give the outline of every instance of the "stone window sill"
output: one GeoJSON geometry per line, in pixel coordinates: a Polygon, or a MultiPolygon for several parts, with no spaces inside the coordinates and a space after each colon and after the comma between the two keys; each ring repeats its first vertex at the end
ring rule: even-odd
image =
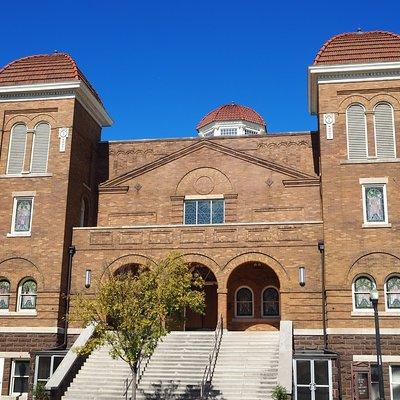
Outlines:
{"type": "Polygon", "coordinates": [[[0,175],[0,179],[6,179],[25,178],[44,178],[51,177],[54,175],[51,173],[39,173],[33,174],[28,173],[24,174],[2,174],[0,175]]]}
{"type": "Polygon", "coordinates": [[[362,228],[391,228],[392,224],[390,223],[363,223],[362,226],[362,228]]]}
{"type": "Polygon", "coordinates": [[[31,237],[31,232],[26,232],[22,233],[7,233],[7,235],[6,236],[10,238],[13,237],[31,237]]]}
{"type": "Polygon", "coordinates": [[[28,311],[27,310],[21,311],[14,311],[4,310],[0,310],[0,317],[35,317],[37,316],[37,312],[36,310],[28,311]]]}
{"type": "Polygon", "coordinates": [[[366,158],[368,159],[350,160],[344,160],[340,161],[341,166],[342,165],[351,164],[364,164],[383,163],[396,163],[400,162],[400,158],[381,159],[373,158],[366,158]]]}
{"type": "Polygon", "coordinates": [[[372,308],[371,310],[359,311],[360,310],[354,311],[352,311],[351,314],[352,317],[372,317],[374,316],[374,312],[372,308]]]}
{"type": "Polygon", "coordinates": [[[279,321],[281,317],[277,316],[272,316],[270,317],[255,318],[253,317],[235,317],[231,320],[234,322],[244,322],[242,321],[251,322],[259,322],[261,323],[267,321],[279,321]]]}

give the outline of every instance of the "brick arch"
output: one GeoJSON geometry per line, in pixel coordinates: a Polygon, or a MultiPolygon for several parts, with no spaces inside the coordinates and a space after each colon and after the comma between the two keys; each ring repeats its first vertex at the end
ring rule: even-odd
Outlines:
{"type": "Polygon", "coordinates": [[[289,274],[288,273],[281,263],[271,256],[260,252],[249,252],[237,256],[228,261],[224,267],[223,266],[224,279],[220,288],[227,289],[227,285],[229,278],[234,270],[238,267],[246,263],[251,262],[258,262],[267,266],[271,268],[275,273],[279,280],[281,289],[285,287],[290,280],[289,274]]]}
{"type": "Polygon", "coordinates": [[[394,273],[400,273],[400,258],[392,253],[376,251],[377,252],[372,252],[358,256],[352,263],[349,268],[345,277],[345,281],[347,284],[351,284],[356,276],[363,274],[372,276],[375,280],[378,287],[381,287],[384,283],[387,276],[394,273]]]}
{"type": "Polygon", "coordinates": [[[343,100],[339,103],[338,110],[339,113],[341,113],[345,114],[347,109],[351,104],[355,103],[360,104],[365,107],[366,110],[370,110],[370,100],[367,98],[363,96],[359,95],[354,95],[349,97],[348,97],[343,100]]]}
{"type": "Polygon", "coordinates": [[[24,257],[20,257],[10,257],[0,261],[0,275],[5,278],[9,280],[13,289],[17,288],[20,281],[27,277],[31,277],[37,282],[38,286],[38,292],[40,286],[42,290],[46,288],[45,282],[44,275],[39,267],[35,263],[28,259],[24,257]],[[14,268],[16,263],[19,263],[18,268],[14,268]]]}
{"type": "Polygon", "coordinates": [[[29,127],[32,128],[33,128],[38,124],[42,122],[44,123],[48,123],[51,127],[56,125],[57,122],[56,121],[54,117],[49,114],[40,114],[32,118],[31,122],[32,126],[29,127]]]}
{"type": "Polygon", "coordinates": [[[103,269],[100,279],[102,280],[108,274],[114,274],[117,270],[123,266],[130,264],[147,265],[155,264],[154,260],[146,256],[138,254],[126,254],[121,256],[106,264],[106,265],[103,269]]]}
{"type": "Polygon", "coordinates": [[[8,120],[4,127],[4,131],[11,131],[14,125],[21,123],[25,124],[27,127],[27,129],[30,129],[31,119],[24,115],[16,115],[14,116],[8,120]]]}
{"type": "Polygon", "coordinates": [[[382,103],[387,103],[391,105],[394,111],[395,110],[399,110],[400,106],[400,104],[399,100],[395,97],[389,94],[377,94],[370,99],[371,107],[373,109],[375,108],[377,104],[382,103]]]}

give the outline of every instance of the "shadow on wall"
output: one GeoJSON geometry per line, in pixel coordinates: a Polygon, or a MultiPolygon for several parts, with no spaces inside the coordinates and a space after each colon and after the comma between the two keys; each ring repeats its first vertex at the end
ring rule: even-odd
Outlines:
{"type": "MultiPolygon", "coordinates": [[[[151,385],[151,389],[139,390],[139,394],[141,394],[143,399],[148,400],[200,400],[200,390],[198,385],[187,385],[185,389],[184,393],[177,393],[178,389],[180,385],[180,381],[170,381],[167,383],[159,381],[158,383],[154,383],[151,385]]],[[[225,400],[219,391],[213,390],[212,385],[207,399],[212,399],[225,400]]]]}

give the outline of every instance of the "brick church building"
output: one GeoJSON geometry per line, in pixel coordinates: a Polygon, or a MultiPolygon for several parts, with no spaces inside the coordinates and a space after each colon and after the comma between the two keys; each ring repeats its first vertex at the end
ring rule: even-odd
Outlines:
{"type": "Polygon", "coordinates": [[[343,33],[325,42],[308,71],[308,101],[310,113],[318,118],[318,131],[269,133],[264,118],[253,109],[234,103],[220,106],[207,113],[196,126],[198,137],[153,140],[101,141],[101,129],[113,123],[98,94],[69,55],[61,53],[31,56],[11,62],[0,73],[0,399],[24,398],[37,382],[46,383],[82,330],[65,322],[68,294],[95,293],[96,283],[110,273],[117,273],[156,261],[172,250],[179,251],[190,266],[201,273],[205,280],[206,311],[204,315],[187,314],[184,330],[214,330],[221,315],[226,332],[279,332],[282,321],[292,321],[291,342],[294,348],[287,374],[291,376],[293,399],[378,399],[374,313],[370,299],[370,290],[378,290],[385,397],[400,400],[400,195],[399,139],[400,123],[400,36],[386,31],[343,33]]]}

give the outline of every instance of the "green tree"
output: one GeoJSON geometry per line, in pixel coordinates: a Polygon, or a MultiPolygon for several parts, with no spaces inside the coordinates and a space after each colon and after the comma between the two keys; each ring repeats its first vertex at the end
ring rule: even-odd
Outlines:
{"type": "Polygon", "coordinates": [[[129,364],[132,374],[132,399],[136,400],[137,378],[139,363],[143,358],[151,356],[160,338],[168,333],[168,320],[183,314],[184,308],[189,308],[198,313],[204,313],[204,302],[203,281],[201,277],[192,273],[180,254],[170,253],[167,257],[154,264],[140,267],[136,274],[129,273],[121,275],[111,276],[98,284],[95,297],[90,297],[80,294],[74,297],[69,318],[73,321],[78,321],[83,327],[91,324],[95,326],[93,335],[84,346],[78,349],[79,354],[88,354],[97,348],[106,344],[110,346],[110,355],[114,358],[120,358],[129,364]]]}

